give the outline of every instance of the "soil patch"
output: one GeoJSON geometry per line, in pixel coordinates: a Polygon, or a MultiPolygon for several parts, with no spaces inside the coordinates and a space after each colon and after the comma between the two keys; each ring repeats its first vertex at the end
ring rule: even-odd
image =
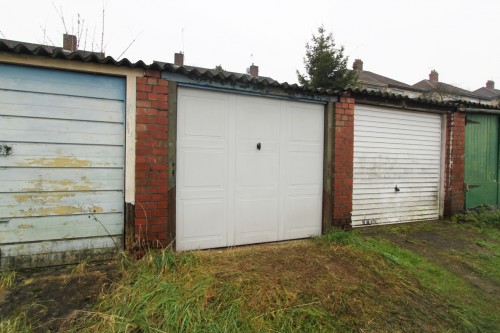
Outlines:
{"type": "Polygon", "coordinates": [[[67,330],[66,324],[72,319],[78,315],[78,310],[90,310],[95,303],[100,293],[108,288],[119,276],[119,271],[116,262],[97,263],[75,266],[65,266],[26,270],[17,272],[15,284],[7,290],[0,291],[0,320],[14,316],[25,311],[33,324],[33,332],[62,332],[67,330]]]}

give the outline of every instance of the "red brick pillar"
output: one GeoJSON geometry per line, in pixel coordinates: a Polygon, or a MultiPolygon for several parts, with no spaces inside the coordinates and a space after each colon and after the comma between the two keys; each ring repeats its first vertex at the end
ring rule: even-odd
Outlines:
{"type": "Polygon", "coordinates": [[[160,78],[160,72],[147,70],[144,77],[137,77],[136,142],[136,162],[135,229],[135,239],[136,243],[135,250],[141,251],[146,247],[163,247],[167,245],[167,232],[168,224],[167,215],[168,169],[167,158],[168,136],[168,82],[160,78]]]}
{"type": "Polygon", "coordinates": [[[465,207],[464,178],[465,133],[465,113],[454,112],[447,114],[446,120],[445,169],[445,182],[444,215],[448,217],[456,213],[462,212],[465,207]]]}
{"type": "Polygon", "coordinates": [[[354,134],[354,99],[346,95],[340,97],[338,102],[335,103],[335,111],[333,159],[333,187],[332,191],[333,195],[333,205],[332,224],[347,229],[351,228],[352,199],[353,187],[353,156],[354,134]]]}

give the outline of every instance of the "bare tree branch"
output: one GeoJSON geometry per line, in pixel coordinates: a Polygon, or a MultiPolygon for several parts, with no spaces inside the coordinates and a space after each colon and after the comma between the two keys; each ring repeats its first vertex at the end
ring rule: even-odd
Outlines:
{"type": "Polygon", "coordinates": [[[1,34],[3,38],[6,39],[8,39],[6,37],[0,29],[0,36],[1,34]]]}

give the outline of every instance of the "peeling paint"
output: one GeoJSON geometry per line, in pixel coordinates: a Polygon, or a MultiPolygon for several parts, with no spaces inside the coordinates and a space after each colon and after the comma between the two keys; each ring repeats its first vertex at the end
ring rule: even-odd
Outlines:
{"type": "Polygon", "coordinates": [[[58,191],[86,191],[99,189],[97,186],[91,187],[91,182],[86,181],[82,184],[78,184],[78,183],[67,179],[63,180],[53,180],[37,179],[39,180],[34,180],[27,182],[33,186],[24,188],[23,187],[23,191],[41,191],[45,190],[58,191]]]}
{"type": "Polygon", "coordinates": [[[20,166],[37,166],[58,167],[89,167],[92,165],[92,161],[88,160],[82,160],[72,157],[55,157],[51,158],[45,158],[29,159],[25,162],[16,163],[20,166]]]}
{"type": "Polygon", "coordinates": [[[35,216],[58,215],[68,215],[78,213],[85,213],[81,207],[68,205],[66,206],[60,206],[43,208],[39,208],[35,209],[31,208],[27,210],[20,210],[18,216],[35,216]]]}
{"type": "Polygon", "coordinates": [[[27,203],[33,204],[32,203],[48,204],[51,203],[59,203],[65,198],[71,197],[75,197],[75,193],[29,193],[27,194],[18,194],[14,195],[14,199],[20,204],[27,203]]]}
{"type": "Polygon", "coordinates": [[[22,224],[17,227],[19,229],[32,229],[36,228],[32,225],[28,224],[22,224]]]}

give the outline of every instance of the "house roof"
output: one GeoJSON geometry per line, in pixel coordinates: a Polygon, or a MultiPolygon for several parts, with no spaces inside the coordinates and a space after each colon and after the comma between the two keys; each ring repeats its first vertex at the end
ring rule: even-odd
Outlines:
{"type": "Polygon", "coordinates": [[[357,70],[358,80],[367,82],[372,83],[376,83],[386,85],[391,87],[410,90],[414,91],[419,89],[405,83],[392,79],[370,71],[361,70],[357,70]]]}
{"type": "Polygon", "coordinates": [[[500,90],[496,89],[489,89],[485,87],[482,87],[472,92],[487,99],[493,99],[499,97],[500,97],[500,90]]]}
{"type": "Polygon", "coordinates": [[[437,89],[441,89],[445,92],[456,95],[473,98],[480,99],[481,96],[467,90],[448,84],[443,82],[433,81],[426,79],[418,82],[413,85],[414,89],[415,87],[424,91],[432,91],[437,89]]]}

